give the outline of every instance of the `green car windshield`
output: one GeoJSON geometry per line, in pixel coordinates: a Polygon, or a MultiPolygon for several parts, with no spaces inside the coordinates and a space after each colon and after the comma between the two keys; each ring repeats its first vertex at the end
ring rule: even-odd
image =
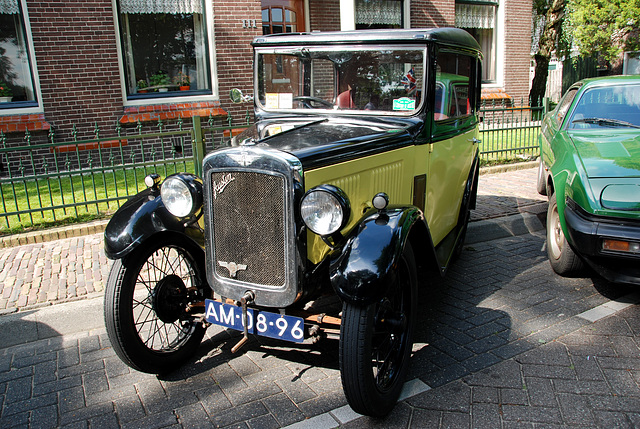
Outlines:
{"type": "Polygon", "coordinates": [[[578,101],[568,124],[568,129],[575,129],[609,127],[640,128],[640,84],[634,85],[620,85],[597,87],[586,89],[578,101]]]}
{"type": "Polygon", "coordinates": [[[409,115],[414,114],[421,106],[423,89],[425,48],[419,49],[413,47],[380,46],[354,49],[318,47],[262,49],[257,51],[256,84],[257,103],[264,109],[270,111],[286,111],[308,109],[305,113],[347,110],[351,113],[409,115]]]}

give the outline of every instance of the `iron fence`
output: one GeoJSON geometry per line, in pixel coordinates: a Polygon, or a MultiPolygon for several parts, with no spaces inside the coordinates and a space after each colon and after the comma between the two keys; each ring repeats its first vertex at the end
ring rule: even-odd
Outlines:
{"type": "Polygon", "coordinates": [[[202,160],[206,152],[228,144],[231,134],[249,126],[249,114],[241,125],[234,125],[231,117],[203,120],[199,117],[192,118],[191,123],[179,119],[171,122],[158,121],[152,125],[137,124],[133,127],[123,127],[118,124],[108,137],[96,126],[90,138],[79,138],[75,126],[68,141],[59,141],[54,130],[43,133],[26,133],[21,136],[0,134],[0,234],[18,231],[34,226],[45,226],[109,216],[130,196],[145,188],[144,179],[151,172],[166,176],[181,171],[200,173],[202,160]]]}
{"type": "MultiPolygon", "coordinates": [[[[45,226],[104,217],[114,212],[127,198],[145,188],[144,179],[151,172],[167,176],[175,172],[184,171],[200,175],[204,156],[208,151],[227,145],[231,135],[249,126],[250,116],[248,112],[239,125],[234,125],[233,118],[192,118],[190,123],[182,120],[124,127],[117,125],[109,137],[96,126],[89,138],[79,138],[75,126],[68,141],[61,141],[53,130],[48,133],[26,133],[21,136],[0,134],[0,234],[10,233],[34,226],[45,226]]],[[[537,141],[542,115],[548,110],[546,101],[539,107],[486,103],[481,107],[481,160],[484,164],[537,157],[539,152],[537,141]]]]}
{"type": "Polygon", "coordinates": [[[520,105],[513,105],[513,101],[489,102],[483,102],[480,111],[482,120],[480,128],[481,135],[480,154],[482,164],[498,164],[508,162],[533,159],[539,156],[538,138],[542,119],[549,109],[549,100],[545,98],[535,105],[521,101],[520,105]]]}

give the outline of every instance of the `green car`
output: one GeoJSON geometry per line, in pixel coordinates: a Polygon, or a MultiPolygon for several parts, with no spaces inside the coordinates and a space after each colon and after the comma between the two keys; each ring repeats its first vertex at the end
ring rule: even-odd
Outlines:
{"type": "Polygon", "coordinates": [[[545,117],[540,136],[541,155],[537,185],[538,192],[549,197],[547,220],[547,252],[553,270],[560,275],[571,275],[580,272],[586,263],[606,279],[617,283],[640,284],[640,76],[618,76],[583,80],[570,87],[554,110],[545,117]]]}

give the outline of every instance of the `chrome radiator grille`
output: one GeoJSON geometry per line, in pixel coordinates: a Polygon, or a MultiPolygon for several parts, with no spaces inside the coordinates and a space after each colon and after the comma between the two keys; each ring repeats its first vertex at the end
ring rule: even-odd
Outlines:
{"type": "Polygon", "coordinates": [[[209,242],[214,244],[213,251],[216,275],[220,277],[269,287],[281,287],[286,282],[286,257],[285,180],[282,176],[250,171],[224,171],[212,173],[210,188],[213,195],[209,195],[212,226],[209,230],[209,242]]]}

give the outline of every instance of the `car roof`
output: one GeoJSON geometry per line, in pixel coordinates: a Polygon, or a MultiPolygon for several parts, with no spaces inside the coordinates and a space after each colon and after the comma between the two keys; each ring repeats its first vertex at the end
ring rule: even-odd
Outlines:
{"type": "Polygon", "coordinates": [[[480,47],[476,40],[466,31],[458,28],[443,28],[402,29],[362,30],[323,32],[299,33],[287,33],[258,36],[252,42],[253,47],[287,45],[314,45],[371,44],[404,43],[415,44],[435,43],[480,52],[480,47]]]}
{"type": "Polygon", "coordinates": [[[573,85],[581,85],[585,89],[590,87],[603,86],[613,86],[623,84],[640,84],[640,75],[620,75],[616,76],[609,76],[603,77],[589,78],[581,80],[573,85]]]}

